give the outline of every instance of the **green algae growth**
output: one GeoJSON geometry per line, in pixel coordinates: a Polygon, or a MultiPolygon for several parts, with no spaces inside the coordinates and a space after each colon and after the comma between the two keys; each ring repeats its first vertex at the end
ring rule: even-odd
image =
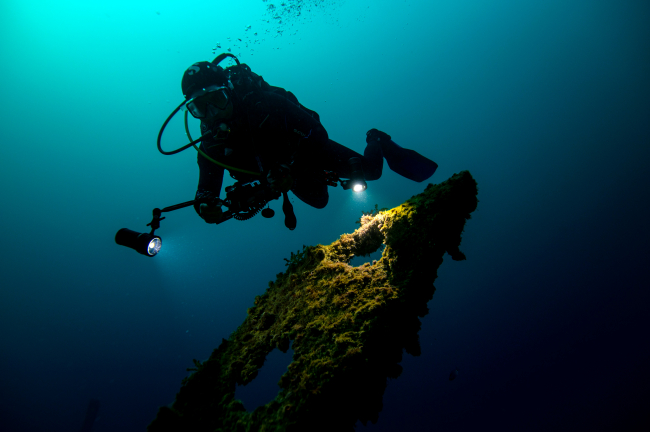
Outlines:
{"type": "Polygon", "coordinates": [[[173,405],[160,408],[157,417],[148,427],[149,432],[180,431],[352,431],[358,419],[364,424],[377,421],[388,378],[397,378],[403,369],[400,365],[403,351],[419,356],[420,318],[428,313],[427,304],[435,292],[433,282],[446,252],[455,260],[466,259],[459,247],[465,223],[477,206],[477,184],[467,170],[438,185],[429,184],[422,193],[413,197],[398,207],[360,218],[361,227],[351,234],[344,234],[332,244],[306,247],[293,258],[286,272],[278,274],[265,293],[257,297],[244,322],[202,363],[195,360],[196,371],[185,379],[173,405]],[[294,352],[292,362],[279,382],[280,391],[274,400],[250,413],[234,397],[237,384],[246,385],[254,379],[269,353],[276,348],[286,353],[291,343],[294,352]],[[348,265],[353,256],[366,255],[377,250],[382,244],[386,244],[381,259],[355,267],[348,265]]]}

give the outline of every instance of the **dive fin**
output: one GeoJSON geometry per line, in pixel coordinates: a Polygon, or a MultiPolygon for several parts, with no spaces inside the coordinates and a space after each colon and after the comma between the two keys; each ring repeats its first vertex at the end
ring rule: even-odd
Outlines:
{"type": "Polygon", "coordinates": [[[391,140],[381,140],[383,155],[390,169],[400,175],[406,178],[417,182],[421,182],[431,177],[439,166],[431,160],[421,155],[413,150],[406,149],[401,147],[391,140]]]}

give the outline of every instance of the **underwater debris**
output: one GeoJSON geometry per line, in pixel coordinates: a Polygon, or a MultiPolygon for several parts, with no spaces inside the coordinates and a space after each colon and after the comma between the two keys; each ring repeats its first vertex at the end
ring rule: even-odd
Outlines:
{"type": "Polygon", "coordinates": [[[277,275],[264,294],[257,296],[244,321],[204,362],[194,361],[196,372],[185,378],[173,404],[160,409],[155,420],[147,427],[150,432],[181,431],[256,431],[353,430],[358,419],[364,424],[377,421],[388,378],[395,379],[401,374],[402,352],[420,355],[419,335],[420,319],[428,313],[427,303],[436,291],[433,283],[446,251],[456,260],[466,258],[459,250],[464,224],[477,205],[477,186],[469,171],[464,171],[437,185],[428,185],[424,192],[411,198],[399,207],[379,212],[353,233],[343,235],[330,245],[308,246],[289,260],[288,270],[277,275]],[[276,348],[286,353],[292,341],[293,360],[279,382],[280,390],[275,399],[249,413],[240,401],[234,398],[236,385],[246,385],[256,377],[268,354],[276,348]],[[354,267],[348,264],[352,257],[377,250],[382,244],[386,245],[380,260],[354,267]]]}

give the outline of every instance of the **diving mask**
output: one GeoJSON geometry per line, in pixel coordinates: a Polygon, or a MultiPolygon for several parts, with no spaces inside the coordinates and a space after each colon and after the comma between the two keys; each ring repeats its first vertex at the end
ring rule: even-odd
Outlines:
{"type": "Polygon", "coordinates": [[[192,98],[187,101],[186,106],[191,115],[198,119],[203,119],[207,117],[212,117],[216,116],[222,111],[226,109],[230,101],[228,87],[224,86],[218,86],[214,85],[203,89],[194,94],[192,98]]]}

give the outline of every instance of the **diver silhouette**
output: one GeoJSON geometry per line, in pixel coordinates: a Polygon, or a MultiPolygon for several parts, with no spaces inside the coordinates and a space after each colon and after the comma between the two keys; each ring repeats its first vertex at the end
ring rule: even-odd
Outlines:
{"type": "MultiPolygon", "coordinates": [[[[402,148],[393,141],[389,135],[376,129],[369,130],[366,135],[366,147],[362,155],[330,139],[320,120],[318,113],[303,106],[292,92],[271,85],[231,54],[222,54],[212,62],[203,61],[195,63],[184,72],[181,84],[188,113],[201,121],[201,136],[198,156],[199,176],[196,199],[201,202],[194,205],[198,215],[208,223],[218,223],[222,215],[221,206],[207,203],[205,199],[218,198],[221,191],[224,171],[228,169],[230,175],[238,181],[251,181],[256,179],[266,183],[275,191],[282,193],[285,201],[283,208],[287,215],[288,191],[310,206],[320,209],[326,206],[329,198],[327,172],[334,172],[342,178],[352,178],[351,158],[359,158],[365,180],[378,180],[382,174],[383,159],[391,170],[418,183],[431,177],[438,165],[415,151],[402,148]],[[223,69],[218,64],[227,57],[233,57],[238,64],[223,69]]],[[[291,229],[295,228],[295,218],[287,226],[291,229]]]]}

